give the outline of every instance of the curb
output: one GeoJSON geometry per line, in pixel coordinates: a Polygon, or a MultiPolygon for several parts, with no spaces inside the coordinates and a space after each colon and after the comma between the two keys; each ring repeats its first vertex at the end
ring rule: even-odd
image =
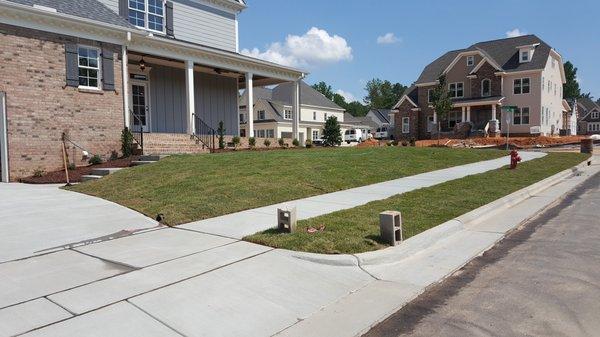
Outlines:
{"type": "Polygon", "coordinates": [[[510,194],[460,216],[427,230],[408,239],[398,246],[376,251],[362,253],[354,255],[358,258],[360,266],[387,264],[395,263],[412,255],[432,246],[467,226],[473,226],[481,223],[501,212],[541,192],[550,188],[565,179],[577,174],[581,169],[587,165],[589,159],[579,164],[510,194]]]}

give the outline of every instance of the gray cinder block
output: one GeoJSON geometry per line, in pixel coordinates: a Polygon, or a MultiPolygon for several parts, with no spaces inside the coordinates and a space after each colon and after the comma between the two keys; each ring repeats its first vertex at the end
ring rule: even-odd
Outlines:
{"type": "Polygon", "coordinates": [[[278,229],[283,232],[292,233],[296,231],[297,215],[296,208],[295,207],[286,210],[282,209],[278,209],[277,213],[278,215],[278,229]]]}
{"type": "Polygon", "coordinates": [[[380,231],[382,240],[387,243],[391,246],[395,246],[399,244],[403,240],[402,231],[402,223],[401,212],[393,211],[388,211],[380,213],[380,231]]]}

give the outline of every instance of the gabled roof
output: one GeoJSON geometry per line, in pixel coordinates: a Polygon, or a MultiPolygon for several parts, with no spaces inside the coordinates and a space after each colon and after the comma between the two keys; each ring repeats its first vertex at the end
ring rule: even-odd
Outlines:
{"type": "Polygon", "coordinates": [[[480,52],[483,56],[487,57],[505,72],[511,72],[533,70],[541,70],[545,68],[549,56],[552,49],[551,47],[535,35],[526,35],[521,37],[510,38],[481,42],[475,44],[465,49],[451,51],[446,53],[425,67],[416,83],[419,84],[435,82],[439,77],[458,56],[462,53],[469,52],[480,52]],[[536,45],[534,53],[531,62],[519,63],[519,53],[518,46],[536,45]]]}
{"type": "Polygon", "coordinates": [[[407,100],[416,108],[418,108],[418,93],[417,86],[413,85],[412,85],[404,91],[399,101],[394,105],[392,109],[394,110],[399,108],[402,103],[406,100],[407,100]]]}
{"type": "Polygon", "coordinates": [[[392,111],[389,109],[373,109],[368,112],[371,113],[382,123],[385,124],[389,124],[390,122],[389,117],[389,113],[392,111]]]}
{"type": "Polygon", "coordinates": [[[54,9],[59,13],[70,15],[82,18],[105,23],[120,26],[126,28],[136,28],[128,22],[128,21],[96,0],[75,1],[73,0],[8,0],[6,1],[28,6],[42,6],[50,9],[54,9]]]}
{"type": "Polygon", "coordinates": [[[577,99],[577,103],[581,106],[587,111],[589,111],[595,109],[599,111],[600,111],[600,105],[597,104],[597,103],[590,99],[586,97],[582,97],[577,99]]]}
{"type": "MultiPolygon", "coordinates": [[[[345,110],[339,106],[303,81],[301,81],[300,90],[300,97],[301,105],[307,105],[332,109],[345,110]]],[[[278,85],[272,91],[272,100],[276,102],[280,102],[286,105],[292,105],[293,92],[294,88],[294,83],[290,82],[286,82],[278,85]]]]}

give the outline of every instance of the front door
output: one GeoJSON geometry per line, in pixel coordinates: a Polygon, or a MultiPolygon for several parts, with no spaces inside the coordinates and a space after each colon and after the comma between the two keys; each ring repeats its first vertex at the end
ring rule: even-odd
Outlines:
{"type": "Polygon", "coordinates": [[[149,104],[148,90],[147,84],[143,83],[132,83],[131,88],[131,107],[132,113],[131,120],[133,127],[133,131],[149,131],[149,104]]]}

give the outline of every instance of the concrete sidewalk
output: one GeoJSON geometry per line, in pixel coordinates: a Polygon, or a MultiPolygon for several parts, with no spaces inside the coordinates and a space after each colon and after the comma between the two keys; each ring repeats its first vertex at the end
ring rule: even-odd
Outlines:
{"type": "MultiPolygon", "coordinates": [[[[145,230],[134,235],[0,264],[3,285],[0,289],[0,336],[9,336],[29,332],[26,336],[181,336],[224,336],[313,335],[352,336],[364,331],[420,293],[425,285],[450,272],[501,237],[501,232],[488,233],[476,228],[460,229],[413,258],[399,260],[394,264],[367,263],[368,256],[325,256],[277,250],[236,240],[246,231],[252,232],[257,228],[235,228],[235,223],[220,222],[227,231],[210,234],[196,231],[194,224],[175,229],[145,230]],[[410,279],[405,278],[406,270],[417,270],[410,279]]],[[[508,159],[502,159],[469,165],[370,186],[360,192],[370,199],[375,200],[399,193],[503,166],[508,159]]],[[[555,198],[599,167],[593,165],[584,175],[568,179],[523,203],[524,212],[532,212],[555,198]]],[[[329,194],[322,199],[324,207],[353,207],[349,204],[334,204],[329,194]]],[[[273,216],[266,214],[272,221],[258,226],[259,230],[273,226],[273,216]]],[[[524,158],[530,159],[544,155],[523,153],[524,158]]],[[[254,213],[243,213],[237,216],[253,217],[254,213]]],[[[507,228],[512,225],[504,223],[499,227],[507,228]]]]}

